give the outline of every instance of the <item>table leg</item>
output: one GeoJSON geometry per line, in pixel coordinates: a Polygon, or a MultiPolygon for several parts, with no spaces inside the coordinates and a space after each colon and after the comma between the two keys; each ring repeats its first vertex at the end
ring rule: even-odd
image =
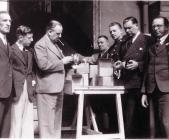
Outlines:
{"type": "Polygon", "coordinates": [[[83,112],[84,98],[84,94],[79,94],[78,99],[78,104],[77,119],[77,123],[76,134],[76,138],[80,138],[80,137],[82,134],[83,118],[83,112]]]}
{"type": "Polygon", "coordinates": [[[119,131],[121,139],[125,139],[124,128],[123,115],[122,108],[121,95],[120,94],[116,94],[116,103],[117,109],[118,117],[119,131]]]}

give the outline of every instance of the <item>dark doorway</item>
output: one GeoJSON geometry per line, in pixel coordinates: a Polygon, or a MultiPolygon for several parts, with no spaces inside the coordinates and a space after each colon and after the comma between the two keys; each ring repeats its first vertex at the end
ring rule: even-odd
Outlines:
{"type": "Polygon", "coordinates": [[[15,39],[15,31],[17,26],[23,24],[30,26],[33,29],[34,33],[34,42],[35,42],[44,35],[45,31],[45,27],[49,20],[54,19],[60,21],[62,24],[64,29],[63,32],[63,36],[62,41],[63,41],[65,45],[64,47],[66,55],[68,55],[74,50],[79,53],[85,55],[90,55],[92,51],[93,35],[93,2],[91,1],[59,1],[55,0],[51,1],[51,11],[50,13],[46,11],[45,6],[46,8],[45,1],[41,0],[35,0],[37,1],[32,0],[28,1],[16,0],[18,1],[9,1],[9,7],[10,13],[12,17],[12,24],[11,33],[9,37],[11,44],[14,43],[15,39]]]}
{"type": "Polygon", "coordinates": [[[158,2],[153,2],[153,3],[149,5],[148,9],[149,15],[149,24],[150,22],[149,27],[149,31],[152,32],[152,28],[151,23],[152,25],[152,21],[155,17],[159,16],[160,12],[160,1],[156,1],[158,2]]]}

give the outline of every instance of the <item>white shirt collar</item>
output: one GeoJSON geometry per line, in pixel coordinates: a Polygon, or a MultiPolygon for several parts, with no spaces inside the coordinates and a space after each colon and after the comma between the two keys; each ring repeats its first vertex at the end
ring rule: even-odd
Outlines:
{"type": "Polygon", "coordinates": [[[0,37],[5,45],[6,44],[7,44],[6,36],[1,33],[0,32],[0,37]]]}
{"type": "Polygon", "coordinates": [[[18,42],[16,42],[17,45],[20,50],[23,51],[23,47],[24,49],[23,45],[18,42]]]}
{"type": "Polygon", "coordinates": [[[132,43],[137,39],[137,38],[140,34],[140,31],[138,31],[134,37],[133,36],[132,43]]]}
{"type": "Polygon", "coordinates": [[[162,45],[166,39],[168,37],[169,33],[165,35],[160,38],[160,44],[162,45]]]}

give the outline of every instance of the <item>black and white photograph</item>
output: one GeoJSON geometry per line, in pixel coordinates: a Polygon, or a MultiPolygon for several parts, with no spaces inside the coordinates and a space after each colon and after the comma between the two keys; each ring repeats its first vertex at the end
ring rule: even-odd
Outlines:
{"type": "Polygon", "coordinates": [[[117,139],[121,140],[162,139],[169,139],[169,1],[157,0],[87,0],[0,0],[0,138],[17,139],[89,139],[110,140],[117,139]]]}

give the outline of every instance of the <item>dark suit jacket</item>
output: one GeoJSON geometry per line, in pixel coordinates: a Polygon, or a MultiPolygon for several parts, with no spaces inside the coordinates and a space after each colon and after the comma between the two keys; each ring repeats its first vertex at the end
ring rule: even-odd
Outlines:
{"type": "Polygon", "coordinates": [[[32,53],[30,51],[26,50],[28,55],[28,62],[27,64],[23,55],[23,52],[18,48],[17,44],[13,44],[15,45],[12,45],[12,53],[11,57],[13,68],[13,73],[14,89],[14,94],[15,92],[14,100],[17,101],[18,101],[20,97],[23,90],[23,86],[26,78],[27,82],[27,87],[29,100],[32,102],[33,100],[33,89],[32,85],[33,75],[32,68],[33,64],[32,59],[32,53]]]}
{"type": "Polygon", "coordinates": [[[165,92],[169,92],[169,36],[168,36],[162,45],[159,46],[158,49],[154,49],[156,48],[156,42],[152,43],[148,49],[148,53],[146,62],[145,63],[145,70],[144,79],[141,91],[144,93],[152,93],[154,90],[157,83],[157,85],[160,91],[165,92]],[[155,64],[156,63],[152,63],[154,60],[155,62],[155,57],[157,62],[158,61],[162,64],[163,62],[163,66],[162,67],[159,65],[154,66],[155,64]],[[166,52],[167,56],[167,58],[168,59],[164,60],[163,52],[166,52]],[[151,59],[151,63],[150,63],[150,59],[151,59]],[[158,59],[157,57],[158,55],[158,59]]]}
{"type": "Polygon", "coordinates": [[[112,46],[107,50],[105,54],[109,57],[107,58],[110,58],[115,62],[120,59],[122,58],[123,54],[121,53],[121,49],[125,44],[128,38],[126,37],[128,36],[122,36],[124,37],[120,40],[116,40],[112,46]]]}
{"type": "Polygon", "coordinates": [[[11,53],[11,49],[9,45],[7,46],[9,47],[4,46],[4,45],[1,39],[0,40],[0,98],[7,98],[11,95],[12,85],[12,67],[10,59],[11,53]]]}
{"type": "Polygon", "coordinates": [[[122,59],[122,61],[134,60],[138,62],[138,68],[134,70],[130,70],[124,69],[122,71],[122,80],[123,78],[125,88],[128,89],[141,88],[141,86],[143,75],[143,69],[144,61],[146,53],[146,39],[144,35],[144,34],[141,33],[132,44],[130,48],[126,49],[126,46],[128,42],[123,46],[121,48],[121,52],[123,55],[121,59],[122,59]]]}

